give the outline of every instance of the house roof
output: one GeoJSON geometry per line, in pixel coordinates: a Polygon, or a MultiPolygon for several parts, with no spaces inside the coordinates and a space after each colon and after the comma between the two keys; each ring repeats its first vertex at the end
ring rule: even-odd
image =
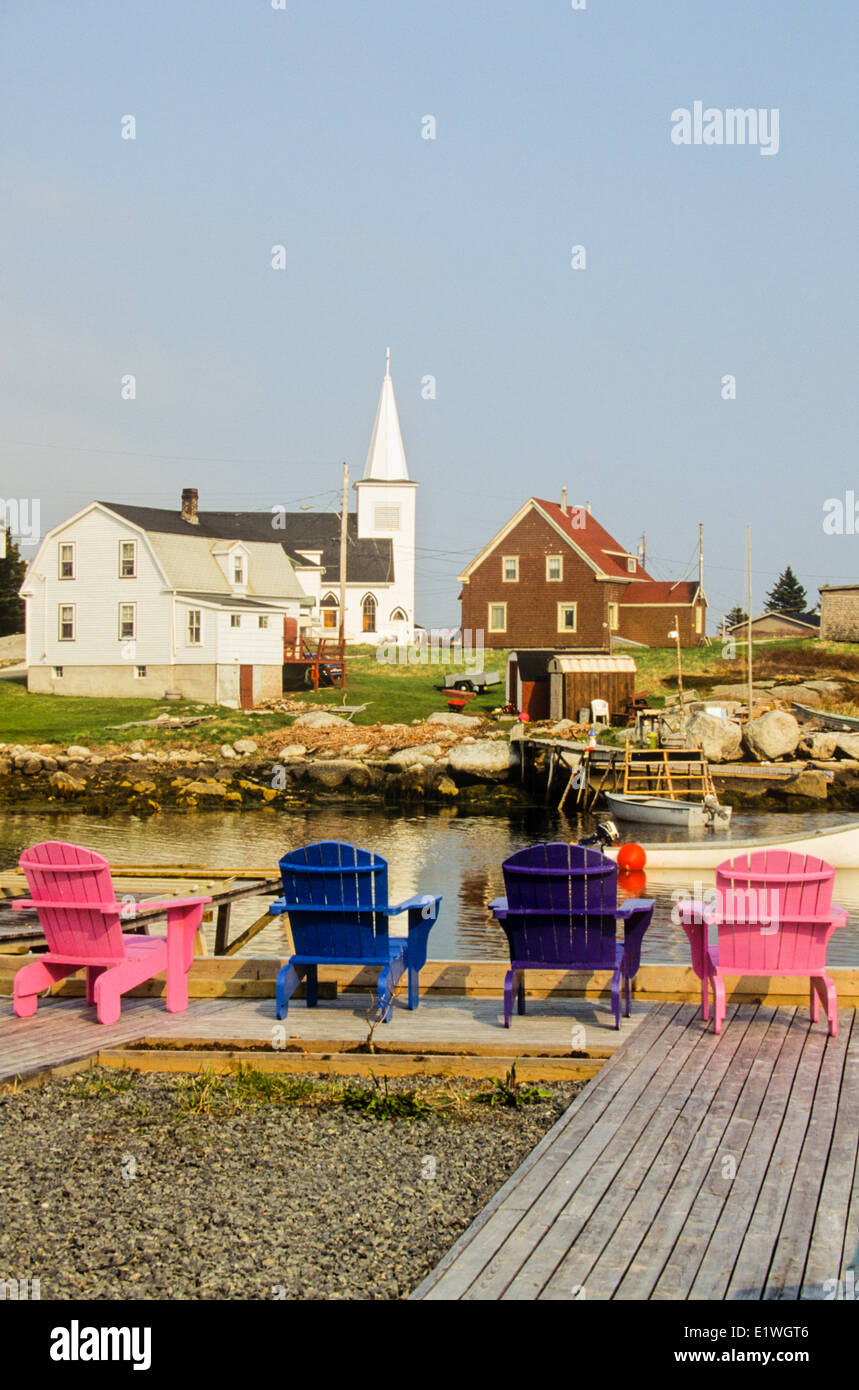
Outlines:
{"type": "MultiPolygon", "coordinates": [[[[534,498],[535,502],[577,547],[583,550],[590,560],[606,575],[629,580],[633,577],[628,570],[625,556],[633,554],[619,544],[611,534],[588,512],[582,512],[581,508],[569,506],[565,514],[559,504],[544,499],[534,498]],[[574,524],[583,521],[584,525],[574,524]]],[[[637,563],[635,575],[649,580],[649,574],[637,563]]]]}
{"type": "Polygon", "coordinates": [[[680,606],[692,605],[699,591],[698,581],[657,581],[649,579],[630,586],[622,601],[622,606],[645,604],[668,604],[675,603],[680,606]]]}
{"type": "MultiPolygon", "coordinates": [[[[336,513],[230,512],[198,512],[198,524],[186,522],[179,511],[105,502],[104,506],[153,535],[182,537],[192,542],[234,540],[264,544],[278,543],[293,563],[307,565],[308,561],[297,554],[299,550],[320,551],[325,584],[339,582],[340,517],[336,513]]],[[[347,578],[350,583],[374,584],[394,582],[393,542],[389,538],[371,539],[358,538],[356,514],[349,514],[347,524],[347,578]]],[[[182,580],[182,587],[200,587],[199,581],[182,580]]]]}
{"type": "Polygon", "coordinates": [[[250,609],[255,611],[272,613],[280,611],[264,601],[207,592],[196,592],[181,590],[176,593],[178,597],[197,602],[201,602],[225,609],[234,610],[241,610],[250,609]]]}
{"type": "MultiPolygon", "coordinates": [[[[821,620],[819,614],[813,613],[792,614],[775,610],[768,610],[752,619],[752,624],[758,623],[768,618],[774,618],[808,628],[815,631],[819,630],[821,620]]],[[[744,619],[739,623],[734,624],[727,628],[729,632],[741,631],[747,627],[748,619],[744,619]]]]}

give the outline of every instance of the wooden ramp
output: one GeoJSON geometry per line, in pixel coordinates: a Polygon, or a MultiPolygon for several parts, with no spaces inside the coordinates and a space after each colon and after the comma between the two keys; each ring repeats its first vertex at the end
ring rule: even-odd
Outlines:
{"type": "Polygon", "coordinates": [[[412,1296],[429,1300],[641,1299],[745,1300],[843,1297],[845,1268],[855,1248],[859,1223],[859,1013],[842,1009],[836,1040],[808,1020],[807,1009],[734,1004],[719,1039],[705,1027],[695,1006],[666,1003],[656,1006],[412,1296]]]}

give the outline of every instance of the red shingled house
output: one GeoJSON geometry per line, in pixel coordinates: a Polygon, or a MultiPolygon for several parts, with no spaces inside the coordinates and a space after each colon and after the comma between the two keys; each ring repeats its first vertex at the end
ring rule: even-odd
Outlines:
{"type": "Polygon", "coordinates": [[[531,497],[461,573],[462,630],[483,631],[485,646],[501,648],[581,648],[609,650],[613,636],[650,646],[671,646],[669,635],[677,616],[682,646],[694,646],[705,631],[706,600],[696,581],[655,581],[642,567],[637,556],[620,545],[585,508],[568,506],[564,493],[560,504],[531,497]]]}

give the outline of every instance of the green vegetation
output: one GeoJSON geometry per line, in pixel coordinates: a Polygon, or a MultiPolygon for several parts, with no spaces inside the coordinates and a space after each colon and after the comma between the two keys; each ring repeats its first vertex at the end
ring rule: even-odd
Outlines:
{"type": "MultiPolygon", "coordinates": [[[[243,712],[193,703],[137,699],[91,698],[28,694],[23,679],[0,680],[0,740],[6,742],[121,747],[140,737],[155,749],[180,746],[213,749],[242,737],[258,738],[288,726],[294,716],[283,713],[243,712]],[[154,718],[160,715],[215,715],[213,719],[188,729],[159,729],[150,727],[112,728],[123,723],[154,718]]],[[[348,689],[289,692],[285,698],[305,706],[367,705],[352,721],[355,725],[413,722],[447,707],[444,695],[438,689],[447,673],[464,670],[463,664],[407,665],[379,663],[373,648],[356,648],[348,653],[348,689]]],[[[801,680],[813,675],[840,678],[859,683],[859,644],[823,643],[813,638],[755,642],[753,671],[757,679],[801,680]]],[[[709,646],[684,649],[682,654],[684,687],[706,693],[713,685],[742,683],[745,678],[745,643],[737,638],[730,644],[713,637],[709,646]]],[[[656,705],[677,688],[676,649],[630,649],[637,666],[636,690],[647,691],[656,705]]],[[[467,702],[466,713],[485,714],[504,702],[503,684],[467,702]]],[[[486,651],[484,667],[505,672],[507,651],[486,651]]]]}
{"type": "Polygon", "coordinates": [[[524,1105],[539,1103],[543,1100],[551,1097],[551,1093],[536,1085],[524,1085],[516,1080],[515,1061],[505,1079],[493,1078],[490,1089],[477,1095],[476,1100],[493,1108],[510,1108],[517,1109],[524,1105]]]}
{"type": "Polygon", "coordinates": [[[789,564],[781,574],[765,600],[765,609],[792,615],[798,615],[807,611],[807,598],[806,591],[797,578],[789,564]]]}

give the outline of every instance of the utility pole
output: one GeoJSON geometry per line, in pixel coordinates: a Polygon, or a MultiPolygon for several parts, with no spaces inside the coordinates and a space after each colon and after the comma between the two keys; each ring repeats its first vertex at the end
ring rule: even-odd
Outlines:
{"type": "Polygon", "coordinates": [[[704,600],[704,562],[703,539],[703,524],[699,522],[699,576],[698,580],[701,600],[704,600]]]}
{"type": "Polygon", "coordinates": [[[747,525],[747,671],[747,702],[749,719],[752,719],[753,701],[753,664],[752,641],[752,580],[751,557],[750,526],[747,525]]]}
{"type": "Polygon", "coordinates": [[[642,533],[639,549],[640,563],[642,569],[646,569],[646,533],[642,533]]]}
{"type": "Polygon", "coordinates": [[[343,462],[343,481],[340,544],[340,615],[339,634],[340,654],[342,659],[345,653],[345,627],[347,559],[348,515],[348,498],[349,476],[348,464],[343,462]]]}

